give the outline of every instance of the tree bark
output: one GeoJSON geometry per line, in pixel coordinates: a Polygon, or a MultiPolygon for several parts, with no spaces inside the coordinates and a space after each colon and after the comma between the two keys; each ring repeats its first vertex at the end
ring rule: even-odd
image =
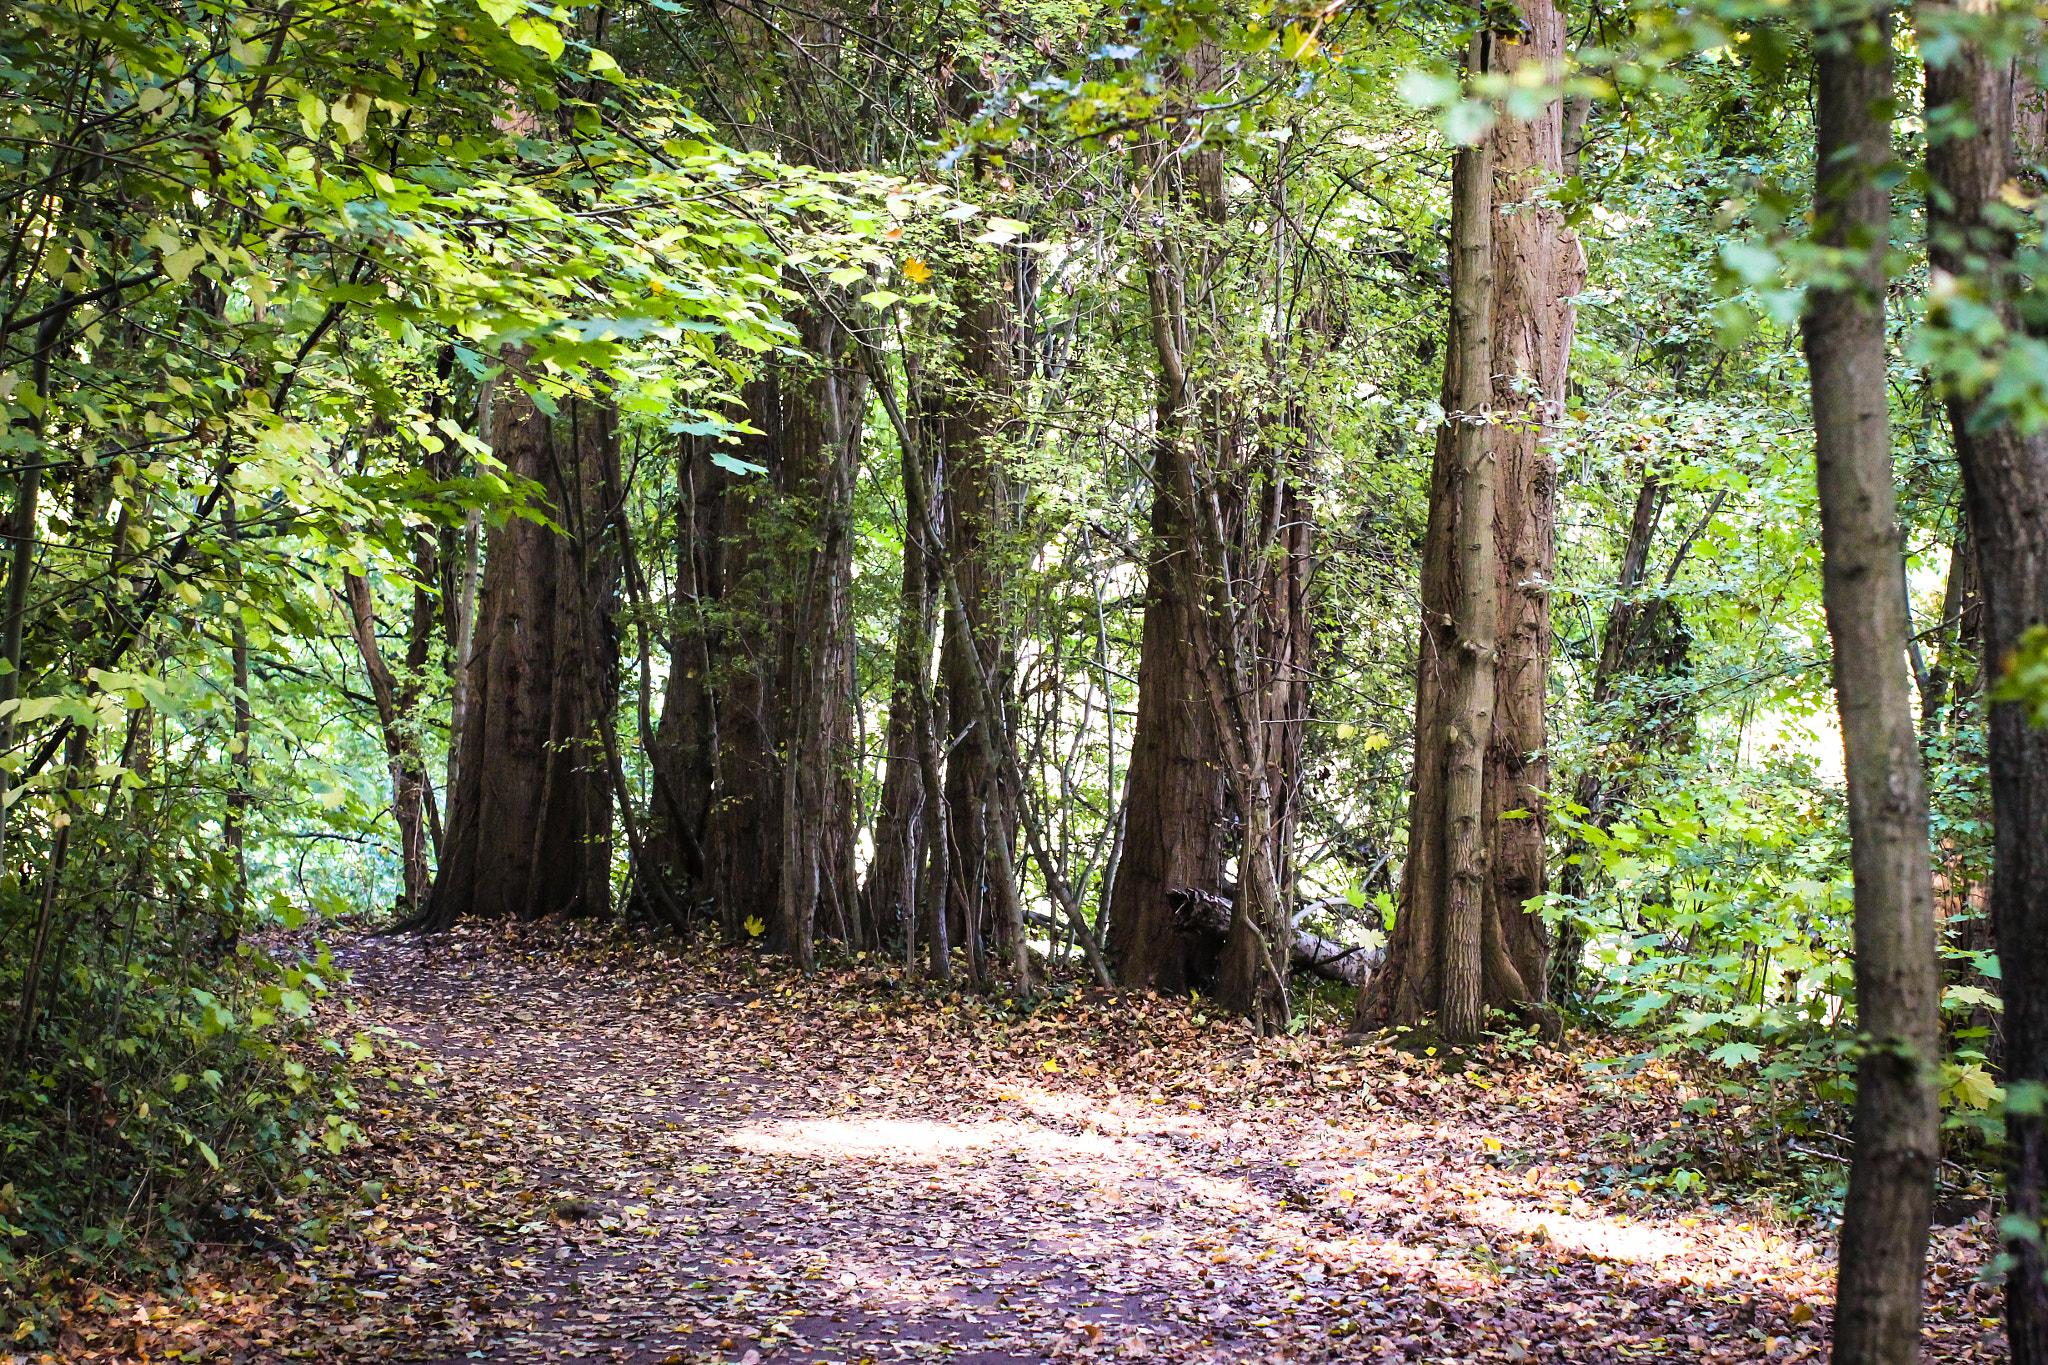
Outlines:
{"type": "MultiPolygon", "coordinates": [[[[1147,269],[1156,345],[1162,363],[1155,409],[1146,588],[1139,661],[1137,716],[1126,775],[1124,847],[1110,896],[1109,948],[1124,986],[1179,994],[1206,982],[1217,964],[1210,946],[1184,933],[1174,919],[1171,896],[1180,891],[1216,892],[1223,884],[1228,838],[1229,802],[1198,644],[1188,634],[1189,615],[1203,610],[1198,576],[1183,571],[1197,539],[1194,509],[1181,489],[1191,483],[1182,438],[1192,400],[1183,358],[1188,348],[1185,299],[1170,296],[1186,286],[1180,268],[1166,262],[1147,269]]],[[[1219,227],[1225,215],[1217,153],[1197,154],[1193,190],[1198,213],[1219,227]]],[[[1152,182],[1170,173],[1141,152],[1135,170],[1164,199],[1167,187],[1152,182]]]]}
{"type": "Polygon", "coordinates": [[[1847,15],[1815,34],[1817,105],[1815,228],[1819,242],[1838,251],[1841,275],[1809,290],[1803,328],[1815,423],[1825,606],[1845,753],[1854,889],[1855,984],[1860,1038],[1852,1163],[1842,1222],[1832,1359],[1842,1365],[1913,1365],[1921,1352],[1921,1287],[1938,1143],[1938,974],[1934,928],[1927,808],[1906,658],[1908,636],[1888,413],[1884,254],[1890,233],[1890,198],[1877,177],[1891,162],[1891,16],[1882,6],[1847,15]]]}
{"type": "MultiPolygon", "coordinates": [[[[1123,806],[1124,825],[1110,904],[1110,937],[1127,984],[1181,991],[1214,980],[1220,1003],[1274,1030],[1286,1024],[1286,872],[1308,698],[1306,585],[1310,544],[1294,460],[1300,445],[1300,414],[1289,404],[1261,419],[1235,394],[1212,385],[1226,345],[1202,332],[1221,259],[1193,237],[1165,234],[1147,249],[1146,278],[1159,377],[1154,422],[1150,558],[1139,674],[1139,706],[1123,806]],[[1217,893],[1234,852],[1238,909],[1220,957],[1172,911],[1177,896],[1217,893]]],[[[1161,212],[1183,206],[1212,229],[1228,221],[1220,159],[1214,152],[1193,157],[1184,171],[1146,145],[1133,165],[1161,212]]],[[[1214,84],[1207,53],[1192,57],[1194,88],[1214,84]]],[[[1285,281],[1277,270],[1271,281],[1277,319],[1285,281]]]]}
{"type": "Polygon", "coordinates": [[[610,860],[613,782],[598,735],[616,707],[616,647],[611,625],[618,565],[603,546],[608,520],[604,491],[616,481],[616,414],[606,403],[571,403],[562,420],[551,419],[513,379],[522,358],[514,355],[498,385],[494,406],[493,449],[511,473],[538,484],[555,529],[514,517],[489,535],[470,662],[470,690],[456,787],[449,794],[446,846],[426,907],[400,926],[442,932],[462,918],[604,917],[610,913],[610,860]]]}
{"type": "Polygon", "coordinates": [[[425,905],[431,881],[424,824],[424,767],[415,736],[410,731],[409,696],[401,700],[401,693],[410,690],[395,677],[383,657],[378,637],[373,590],[366,576],[349,574],[344,576],[344,594],[350,615],[352,633],[365,669],[379,721],[393,792],[393,817],[399,831],[401,860],[401,914],[411,915],[425,905]]]}
{"type": "MultiPolygon", "coordinates": [[[[1928,110],[1951,110],[1928,145],[1930,260],[1937,279],[1996,308],[2010,333],[2019,332],[2012,294],[2022,286],[2010,230],[1998,220],[2000,192],[2016,174],[2015,139],[2038,139],[2039,118],[2017,119],[2013,65],[1965,43],[1948,62],[1926,69],[1928,110]]],[[[2030,728],[2018,702],[1993,702],[1989,708],[1989,767],[1993,830],[1991,917],[2000,960],[2004,1005],[2004,1078],[2010,1093],[2048,1084],[2048,731],[2030,728]]],[[[1982,658],[1995,670],[2029,626],[2048,620],[2048,433],[2022,431],[1978,394],[1955,392],[1948,401],[1983,595],[1982,658]]],[[[2015,1106],[2007,1119],[2007,1211],[2036,1232],[2007,1239],[2015,1264],[2006,1276],[2008,1345],[2016,1365],[2048,1363],[2048,1265],[2039,1236],[2048,1171],[2048,1125],[2037,1107],[2015,1106]]],[[[1944,309],[1935,307],[1932,322],[1945,326],[1944,309]]],[[[1944,15],[1931,6],[1922,21],[1944,15]]]]}
{"type": "MultiPolygon", "coordinates": [[[[929,742],[925,695],[932,654],[935,604],[923,548],[924,535],[929,534],[929,513],[911,491],[923,482],[906,469],[903,481],[906,503],[901,580],[890,699],[885,728],[885,766],[883,786],[873,832],[874,852],[861,893],[863,916],[878,940],[907,940],[914,932],[918,874],[924,854],[927,829],[924,759],[929,742]]],[[[904,459],[918,458],[916,446],[903,447],[904,459]]]]}
{"type": "MultiPolygon", "coordinates": [[[[1646,473],[1633,510],[1616,584],[1616,595],[1604,622],[1599,653],[1588,697],[1587,714],[1604,736],[1614,681],[1623,672],[1623,661],[1632,651],[1643,604],[1639,597],[1651,548],[1666,499],[1665,482],[1659,471],[1646,473]]],[[[1550,998],[1561,1001],[1576,997],[1585,943],[1584,930],[1578,919],[1561,920],[1550,965],[1550,998]]],[[[1606,829],[1609,782],[1603,772],[1606,763],[1596,754],[1588,755],[1587,766],[1575,783],[1573,801],[1586,820],[1598,828],[1606,829]]],[[[1584,865],[1592,850],[1584,838],[1574,835],[1567,843],[1560,873],[1561,893],[1571,902],[1585,895],[1584,865]]]]}
{"type": "MultiPolygon", "coordinates": [[[[1517,1009],[1552,1031],[1557,1018],[1546,1006],[1548,942],[1540,916],[1528,907],[1548,887],[1542,796],[1549,784],[1545,706],[1551,640],[1550,594],[1554,555],[1554,468],[1542,443],[1562,411],[1574,316],[1571,300],[1583,283],[1584,257],[1547,190],[1563,172],[1563,107],[1554,101],[1529,121],[1501,117],[1490,133],[1492,214],[1485,440],[1494,471],[1493,562],[1482,567],[1496,594],[1492,726],[1483,743],[1480,838],[1486,865],[1479,922],[1483,1006],[1517,1009]]],[[[1461,636],[1459,604],[1467,598],[1457,547],[1467,544],[1455,423],[1438,430],[1421,579],[1423,614],[1415,718],[1416,744],[1401,902],[1383,969],[1359,1000],[1358,1030],[1419,1023],[1444,1009],[1452,826],[1447,821],[1461,636]]],[[[1516,30],[1488,34],[1492,69],[1510,73],[1532,64],[1554,79],[1565,43],[1563,12],[1550,0],[1522,0],[1516,30]]],[[[1446,412],[1464,411],[1458,358],[1469,350],[1454,318],[1443,389],[1446,412]]]]}
{"type": "MultiPolygon", "coordinates": [[[[1458,341],[1456,406],[1447,413],[1458,483],[1457,573],[1462,586],[1454,628],[1453,691],[1448,717],[1448,773],[1445,785],[1445,867],[1442,989],[1437,1011],[1440,1035],[1449,1043],[1472,1043],[1484,1026],[1483,972],[1484,922],[1488,856],[1481,826],[1488,738],[1493,734],[1499,596],[1496,569],[1500,556],[1494,539],[1497,466],[1486,429],[1491,419],[1492,149],[1485,139],[1457,153],[1453,171],[1454,255],[1451,307],[1458,341]]],[[[1491,33],[1474,38],[1472,70],[1487,71],[1491,33]]]]}
{"type": "Polygon", "coordinates": [[[817,923],[835,932],[848,921],[853,891],[840,872],[854,834],[848,788],[836,778],[838,765],[851,759],[850,507],[866,381],[840,362],[847,339],[834,324],[808,311],[798,322],[807,355],[800,359],[778,356],[742,391],[749,422],[760,433],[742,438],[737,454],[766,473],[731,480],[724,492],[725,569],[722,650],[715,673],[718,767],[706,837],[707,885],[730,935],[759,935],[807,965],[817,923]]]}
{"type": "Polygon", "coordinates": [[[648,862],[669,881],[672,896],[693,916],[707,889],[709,873],[705,842],[711,822],[716,777],[721,765],[718,686],[725,649],[722,604],[726,574],[726,472],[711,462],[704,444],[692,438],[676,453],[677,487],[674,541],[674,595],[668,641],[668,672],[653,743],[648,758],[657,798],[649,838],[648,862]]]}

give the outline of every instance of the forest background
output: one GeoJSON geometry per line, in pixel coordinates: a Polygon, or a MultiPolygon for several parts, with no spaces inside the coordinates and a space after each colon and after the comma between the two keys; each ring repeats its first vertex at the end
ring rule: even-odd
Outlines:
{"type": "MultiPolygon", "coordinates": [[[[0,657],[5,1054],[0,1269],[24,1290],[83,1264],[164,1265],[212,1228],[219,1188],[283,1188],[354,1139],[352,1073],[375,1045],[320,1033],[331,963],[269,959],[253,931],[391,906],[405,929],[560,918],[746,943],[808,969],[824,954],[872,954],[913,981],[963,982],[1019,1009],[1081,981],[1214,996],[1257,1029],[1606,1030],[1703,1080],[1699,1126],[1638,1161],[1632,1179],[1675,1194],[1766,1187],[1801,1209],[1838,1202],[1856,1067],[1849,828],[1834,708],[1801,307],[1829,266],[1803,236],[1815,165],[1814,18],[1776,4],[1690,9],[1038,5],[999,12],[668,3],[551,7],[510,0],[166,7],[15,4],[5,27],[0,366],[10,536],[0,657]],[[1484,547],[1458,537],[1475,449],[1496,468],[1484,547]],[[1441,965],[1456,933],[1471,934],[1468,992],[1441,965]]],[[[1986,392],[2030,422],[2040,390],[1929,260],[1917,181],[1890,219],[1887,368],[1909,649],[1943,950],[1942,1145],[1966,1187],[1995,1170],[2004,1117],[2000,968],[1987,913],[1992,843],[1982,589],[1954,450],[1953,400],[1986,392]]],[[[1898,33],[1898,163],[1926,157],[1919,45],[1898,33]]],[[[2038,112],[2023,98],[2008,230],[2034,243],[2038,112]]],[[[1966,40],[2023,51],[2032,11],[2009,10],[1966,40]]]]}

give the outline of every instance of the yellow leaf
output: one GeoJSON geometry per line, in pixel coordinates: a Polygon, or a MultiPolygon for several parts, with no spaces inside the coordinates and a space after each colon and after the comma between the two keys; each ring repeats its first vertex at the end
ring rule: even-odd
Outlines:
{"type": "Polygon", "coordinates": [[[750,937],[759,937],[765,932],[766,924],[757,916],[751,916],[743,922],[743,927],[750,937]]]}
{"type": "Polygon", "coordinates": [[[1790,1314],[1790,1320],[1794,1325],[1803,1324],[1812,1320],[1814,1316],[1814,1310],[1810,1304],[1802,1302],[1795,1305],[1790,1314]]]}
{"type": "Polygon", "coordinates": [[[907,259],[903,264],[902,272],[905,276],[915,282],[921,283],[930,279],[933,273],[924,261],[915,257],[907,259]]]}
{"type": "Polygon", "coordinates": [[[1503,1149],[1503,1144],[1497,1139],[1489,1136],[1482,1139],[1485,1149],[1490,1153],[1499,1154],[1503,1149]]]}

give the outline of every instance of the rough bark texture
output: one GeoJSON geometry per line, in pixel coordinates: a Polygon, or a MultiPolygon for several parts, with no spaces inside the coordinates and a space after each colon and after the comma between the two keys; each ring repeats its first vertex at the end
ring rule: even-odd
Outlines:
{"type": "MultiPolygon", "coordinates": [[[[1148,248],[1146,270],[1154,348],[1159,360],[1146,606],[1139,670],[1139,698],[1110,903],[1110,944],[1126,984],[1178,991],[1214,982],[1222,1003],[1275,1028],[1285,1021],[1286,887],[1308,695],[1306,586],[1311,545],[1294,463],[1303,444],[1299,412],[1253,413],[1236,393],[1210,388],[1219,370],[1242,365],[1203,332],[1215,319],[1207,294],[1222,263],[1205,254],[1198,236],[1168,233],[1148,248]],[[1237,858],[1237,912],[1221,953],[1172,910],[1181,894],[1218,894],[1229,857],[1237,858]]],[[[1227,221],[1221,162],[1215,153],[1162,161],[1150,146],[1140,149],[1135,167],[1162,214],[1177,209],[1214,228],[1227,221]]],[[[1188,82],[1199,90],[1216,79],[1210,53],[1189,57],[1188,82]]],[[[1270,281],[1277,301],[1284,280],[1270,281]]]]}
{"type": "MultiPolygon", "coordinates": [[[[1554,101],[1532,120],[1502,119],[1492,134],[1493,184],[1492,424],[1488,435],[1497,469],[1496,522],[1498,612],[1494,730],[1486,755],[1484,828],[1489,862],[1487,922],[1502,951],[1487,953],[1489,1001],[1540,1001],[1544,996],[1548,946],[1544,923],[1526,904],[1547,891],[1547,828],[1543,799],[1551,784],[1545,703],[1552,646],[1551,593],[1555,561],[1555,464],[1544,443],[1563,410],[1577,295],[1585,284],[1584,253],[1549,195],[1563,174],[1563,104],[1554,101]],[[1501,818],[1508,811],[1527,811],[1527,817],[1501,818]]],[[[1551,74],[1560,70],[1567,41],[1564,8],[1550,0],[1522,0],[1515,8],[1524,32],[1499,46],[1494,59],[1503,71],[1534,63],[1551,74]]]]}
{"type": "Polygon", "coordinates": [[[1938,1149],[1938,972],[1935,942],[1926,794],[1915,727],[1888,412],[1883,256],[1890,229],[1890,200],[1876,173],[1892,159],[1889,14],[1880,8],[1816,33],[1817,138],[1816,235],[1842,252],[1846,280],[1810,291],[1802,330],[1812,392],[1823,553],[1824,598],[1845,753],[1854,889],[1855,982],[1861,1049],[1853,1130],[1854,1150],[1841,1233],[1832,1359],[1846,1365],[1912,1365],[1921,1358],[1921,1279],[1938,1149]]]}
{"type": "Polygon", "coordinates": [[[589,917],[609,914],[612,783],[596,733],[616,705],[617,648],[611,625],[618,569],[603,546],[608,520],[603,491],[614,483],[617,449],[614,413],[599,403],[571,402],[552,420],[509,377],[500,381],[494,405],[493,449],[512,473],[539,484],[554,529],[515,517],[490,533],[475,628],[458,785],[449,795],[446,847],[420,928],[442,930],[461,918],[589,917]]]}
{"type": "Polygon", "coordinates": [[[729,934],[762,935],[778,949],[807,962],[815,926],[835,935],[847,934],[855,889],[845,875],[855,813],[836,768],[850,759],[853,739],[851,643],[846,597],[851,578],[850,501],[866,382],[840,362],[844,338],[834,325],[808,314],[801,322],[806,358],[776,357],[743,392],[748,421],[761,433],[743,438],[737,455],[767,472],[730,481],[723,492],[724,569],[721,650],[714,673],[717,767],[706,836],[706,884],[729,934]]]}
{"type": "MultiPolygon", "coordinates": [[[[2048,731],[2029,728],[2017,703],[1995,703],[1989,707],[1989,768],[1994,835],[1991,916],[2003,975],[2005,1078],[2008,1087],[2048,1082],[2048,731]]],[[[1932,267],[1999,308],[2012,327],[2013,240],[1987,213],[2015,172],[2014,142],[2039,142],[2039,98],[2017,99],[2010,65],[1965,45],[1952,61],[1926,72],[1929,109],[1949,106],[1967,115],[1967,130],[1930,141],[1930,252],[1932,267]]],[[[2023,432],[1966,396],[1956,396],[1949,405],[1981,580],[1983,659],[1995,670],[2028,626],[2048,620],[2048,434],[2023,432]]],[[[2040,1241],[2015,1237],[2006,1247],[2018,1263],[2007,1275],[2007,1336],[2015,1365],[2048,1363],[2048,1268],[2040,1241]]],[[[2007,1198],[2010,1212],[2039,1226],[2048,1175],[2048,1131],[2038,1113],[2008,1117],[2007,1198]]]]}
{"type": "MultiPolygon", "coordinates": [[[[1562,173],[1562,106],[1554,102],[1529,121],[1502,117],[1491,133],[1493,221],[1488,448],[1495,465],[1494,572],[1498,604],[1493,728],[1485,751],[1482,834],[1488,869],[1482,919],[1483,995],[1486,1006],[1534,1008],[1545,1023],[1547,938],[1540,918],[1525,906],[1547,888],[1541,796],[1549,784],[1544,705],[1551,640],[1549,588],[1554,560],[1554,468],[1541,442],[1562,409],[1574,315],[1571,299],[1584,283],[1584,259],[1559,210],[1544,195],[1562,173]]],[[[1449,830],[1445,820],[1459,603],[1464,587],[1453,548],[1462,542],[1458,514],[1462,493],[1452,424],[1438,431],[1421,577],[1423,620],[1417,674],[1413,787],[1400,907],[1384,967],[1360,999],[1357,1028],[1419,1023],[1441,1008],[1449,830]]],[[[1492,34],[1492,63],[1503,72],[1534,62],[1552,70],[1561,62],[1565,39],[1563,13],[1548,0],[1526,0],[1517,6],[1519,32],[1492,34]]],[[[1453,328],[1443,388],[1446,411],[1458,411],[1462,380],[1456,360],[1465,348],[1453,328]]]]}
{"type": "MultiPolygon", "coordinates": [[[[1011,369],[1001,273],[976,271],[956,291],[952,339],[956,372],[931,397],[931,420],[925,425],[939,472],[947,551],[965,596],[972,641],[950,628],[943,632],[941,671],[953,709],[946,740],[951,744],[977,719],[970,649],[977,652],[984,676],[995,681],[1001,702],[1009,648],[1003,630],[1001,567],[1008,489],[995,445],[1004,421],[1011,369]]],[[[949,896],[949,939],[969,946],[973,960],[980,962],[984,941],[995,940],[1014,953],[995,869],[1014,845],[1014,820],[1000,794],[991,765],[978,742],[958,743],[946,764],[945,783],[953,848],[959,860],[949,896]]]]}
{"type": "MultiPolygon", "coordinates": [[[[1228,800],[1198,647],[1185,628],[1191,611],[1200,611],[1199,584],[1181,568],[1197,537],[1192,510],[1178,494],[1188,453],[1182,443],[1191,398],[1182,362],[1188,338],[1172,331],[1187,309],[1155,297],[1153,311],[1172,313],[1161,355],[1162,371],[1156,405],[1146,591],[1138,673],[1138,711],[1126,779],[1124,843],[1111,896],[1108,947],[1122,985],[1179,993],[1206,982],[1214,968],[1213,948],[1179,929],[1169,897],[1179,890],[1216,891],[1222,885],[1229,834],[1228,800]]],[[[1219,159],[1208,152],[1197,156],[1191,197],[1209,223],[1221,223],[1223,212],[1219,159]]],[[[1164,174],[1141,159],[1140,174],[1150,179],[1164,174]]]]}
{"type": "MultiPolygon", "coordinates": [[[[1454,216],[1452,293],[1453,331],[1458,338],[1456,406],[1446,408],[1458,483],[1456,572],[1461,586],[1454,623],[1453,688],[1445,735],[1448,768],[1444,798],[1445,860],[1440,996],[1436,1004],[1441,1036],[1454,1044],[1476,1041],[1484,1026],[1483,957],[1489,858],[1482,827],[1483,798],[1494,720],[1499,598],[1494,516],[1498,470],[1486,423],[1491,401],[1492,207],[1492,148],[1484,141],[1457,153],[1453,175],[1454,216]]],[[[1474,38],[1474,70],[1486,71],[1490,33],[1474,38]]]]}

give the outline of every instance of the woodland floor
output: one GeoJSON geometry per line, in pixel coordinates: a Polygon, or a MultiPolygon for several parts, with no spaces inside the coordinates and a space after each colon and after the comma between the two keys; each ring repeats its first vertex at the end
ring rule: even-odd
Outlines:
{"type": "MultiPolygon", "coordinates": [[[[382,1025],[418,1048],[398,1060],[432,1080],[380,1096],[362,1118],[375,1143],[347,1158],[358,1199],[324,1249],[294,1262],[224,1261],[181,1300],[104,1291],[74,1315],[64,1341],[69,1359],[621,1361],[743,1365],[1245,1360],[1621,1362],[1824,1358],[1832,1272],[1823,1231],[1740,1207],[1631,1204],[1598,1191],[1626,1152],[1680,1121],[1676,1078],[1600,1081],[1555,1053],[1496,1059],[1461,1075],[1384,1048],[1347,1049],[1334,1033],[1260,1042],[1181,1003],[1077,989],[1022,1021],[903,993],[864,967],[802,979],[743,957],[519,944],[475,933],[435,942],[350,938],[335,953],[354,973],[355,1027],[382,1025]]],[[[1935,1232],[1927,1359],[2002,1360],[1995,1291],[1977,1284],[1990,1236],[1982,1215],[1935,1232]]]]}

